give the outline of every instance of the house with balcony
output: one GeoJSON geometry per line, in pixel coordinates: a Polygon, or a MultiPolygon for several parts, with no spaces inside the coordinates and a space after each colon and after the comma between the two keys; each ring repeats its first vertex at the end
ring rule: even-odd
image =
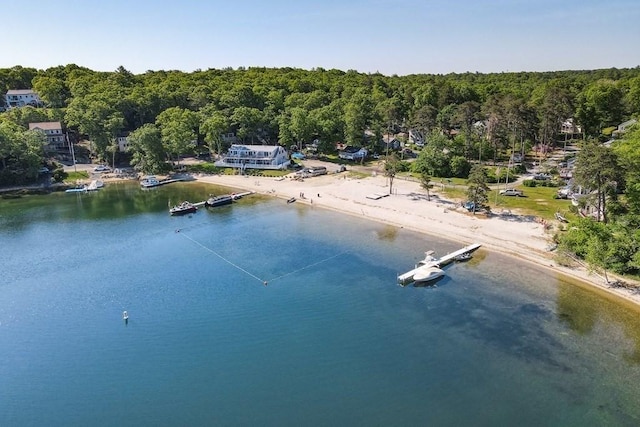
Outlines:
{"type": "Polygon", "coordinates": [[[53,150],[65,150],[67,146],[66,136],[60,122],[37,122],[35,123],[29,123],[29,130],[34,130],[43,132],[45,134],[47,141],[47,148],[53,150]]]}
{"type": "Polygon", "coordinates": [[[31,89],[13,89],[6,92],[5,97],[5,103],[7,109],[24,107],[25,106],[32,106],[36,107],[44,105],[38,94],[31,89]]]}
{"type": "Polygon", "coordinates": [[[242,170],[249,169],[267,169],[271,170],[284,169],[291,163],[287,152],[282,146],[276,145],[254,145],[232,144],[228,151],[218,160],[214,164],[215,166],[224,167],[238,168],[242,170]]]}

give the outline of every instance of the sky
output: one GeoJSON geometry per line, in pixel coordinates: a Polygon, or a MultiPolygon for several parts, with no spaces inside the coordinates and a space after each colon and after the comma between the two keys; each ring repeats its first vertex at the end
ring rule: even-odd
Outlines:
{"type": "Polygon", "coordinates": [[[121,66],[136,74],[151,70],[198,70],[246,67],[279,67],[336,69],[390,75],[576,70],[611,68],[631,68],[640,66],[640,0],[215,0],[0,0],[0,14],[3,18],[3,40],[0,44],[0,69],[18,65],[43,69],[72,63],[98,71],[113,71],[121,66]]]}

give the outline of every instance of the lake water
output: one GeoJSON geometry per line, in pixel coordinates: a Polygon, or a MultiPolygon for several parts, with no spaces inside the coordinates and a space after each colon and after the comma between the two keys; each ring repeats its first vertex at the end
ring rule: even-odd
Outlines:
{"type": "Polygon", "coordinates": [[[480,249],[471,261],[445,267],[446,275],[435,287],[396,286],[396,276],[408,270],[429,248],[444,254],[470,242],[451,242],[282,200],[250,196],[232,205],[181,217],[169,217],[167,206],[185,199],[197,201],[224,190],[199,183],[175,184],[143,192],[136,184],[118,183],[91,194],[55,194],[0,201],[0,426],[224,425],[382,425],[450,425],[587,426],[640,424],[640,311],[586,288],[560,280],[554,273],[480,249]],[[122,310],[129,311],[128,325],[122,321],[122,310]]]}

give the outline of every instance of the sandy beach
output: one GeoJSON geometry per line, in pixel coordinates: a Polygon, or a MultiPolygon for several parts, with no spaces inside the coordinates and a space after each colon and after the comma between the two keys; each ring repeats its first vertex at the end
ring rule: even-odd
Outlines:
{"type": "Polygon", "coordinates": [[[296,198],[296,203],[304,203],[315,208],[329,209],[430,235],[458,241],[461,246],[473,243],[481,243],[484,250],[496,251],[553,270],[562,275],[596,287],[640,306],[640,295],[625,289],[608,287],[600,276],[581,266],[565,267],[554,262],[554,253],[549,250],[552,234],[536,218],[514,212],[497,212],[490,216],[468,213],[459,202],[445,199],[435,187],[430,192],[430,199],[417,182],[396,178],[390,195],[388,179],[380,174],[363,178],[344,172],[297,180],[292,179],[293,175],[281,178],[229,175],[199,175],[195,178],[200,181],[258,193],[284,199],[296,198]]]}

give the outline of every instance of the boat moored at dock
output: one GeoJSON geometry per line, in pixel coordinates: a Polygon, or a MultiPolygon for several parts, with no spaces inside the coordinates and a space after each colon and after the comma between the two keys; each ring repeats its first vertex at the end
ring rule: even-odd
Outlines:
{"type": "Polygon", "coordinates": [[[415,273],[412,280],[416,283],[425,283],[430,282],[443,276],[445,271],[437,267],[433,266],[423,266],[418,268],[415,273]]]}
{"type": "Polygon", "coordinates": [[[472,253],[481,247],[481,244],[476,243],[464,247],[461,249],[445,255],[442,257],[438,258],[434,256],[434,251],[429,251],[425,253],[425,258],[417,263],[414,269],[398,276],[397,279],[398,284],[403,286],[410,283],[419,281],[417,279],[423,279],[427,270],[431,268],[439,269],[445,265],[455,261],[460,261],[464,259],[469,259],[472,253]]]}
{"type": "Polygon", "coordinates": [[[175,206],[170,209],[170,214],[173,215],[182,215],[190,213],[193,213],[197,211],[197,206],[191,202],[185,201],[175,206]]]}
{"type": "Polygon", "coordinates": [[[159,180],[154,176],[145,176],[140,182],[141,188],[151,188],[159,186],[176,182],[180,182],[188,179],[183,178],[171,178],[159,180]]]}
{"type": "Polygon", "coordinates": [[[209,197],[205,202],[205,206],[208,207],[215,207],[220,206],[227,205],[232,203],[234,199],[233,195],[226,194],[228,195],[213,196],[209,197]]]}

